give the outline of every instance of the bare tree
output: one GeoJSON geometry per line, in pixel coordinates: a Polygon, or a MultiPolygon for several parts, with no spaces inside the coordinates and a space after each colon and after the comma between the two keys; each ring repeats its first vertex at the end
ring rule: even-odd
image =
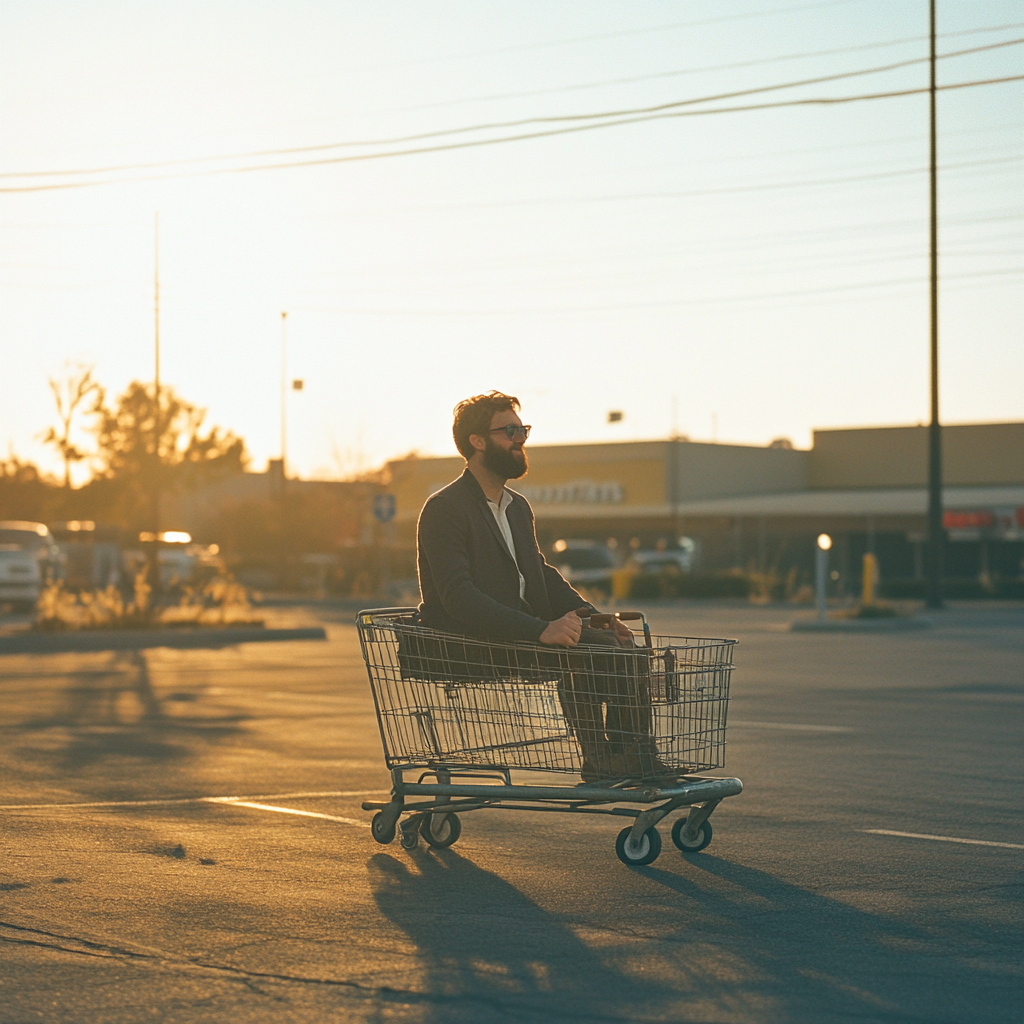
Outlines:
{"type": "Polygon", "coordinates": [[[43,442],[55,446],[65,463],[64,484],[66,488],[71,489],[71,464],[87,457],[71,440],[76,415],[80,412],[94,414],[101,411],[105,396],[104,389],[93,377],[94,366],[66,364],[64,377],[60,380],[49,378],[49,384],[55,398],[59,427],[50,427],[42,438],[43,442]],[[92,396],[92,404],[83,410],[83,405],[92,396]]]}

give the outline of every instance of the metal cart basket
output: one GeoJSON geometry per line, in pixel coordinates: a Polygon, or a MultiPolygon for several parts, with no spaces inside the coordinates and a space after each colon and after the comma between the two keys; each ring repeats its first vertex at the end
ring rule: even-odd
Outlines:
{"type": "Polygon", "coordinates": [[[608,628],[612,615],[590,617],[589,643],[570,648],[477,640],[419,627],[415,608],[361,610],[357,624],[393,790],[390,802],[363,802],[363,810],[375,810],[371,832],[378,843],[389,844],[399,832],[403,848],[414,849],[421,835],[432,847],[450,847],[461,835],[460,813],[486,809],[611,814],[635,819],[617,836],[616,853],[626,865],[651,864],[662,849],[656,824],[677,809],[688,808],[670,830],[675,846],[688,854],[704,849],[713,838],[709,817],[722,799],[742,792],[739,779],[702,776],[698,773],[724,767],[726,719],[734,640],[652,636],[642,612],[622,612],[613,617],[642,624],[631,649],[620,646],[608,628]],[[578,785],[513,784],[512,771],[581,773],[595,780],[578,785]]]}

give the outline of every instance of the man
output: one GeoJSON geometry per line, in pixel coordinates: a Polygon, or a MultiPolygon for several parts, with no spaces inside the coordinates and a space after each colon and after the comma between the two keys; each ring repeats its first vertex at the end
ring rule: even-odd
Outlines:
{"type": "MultiPolygon", "coordinates": [[[[453,434],[456,446],[467,462],[461,477],[427,499],[418,521],[417,544],[421,625],[445,632],[504,642],[531,641],[554,648],[633,647],[631,630],[616,619],[607,630],[584,628],[581,618],[597,613],[542,556],[537,543],[532,509],[524,496],[506,488],[506,481],[524,476],[529,464],[523,447],[531,430],[519,418],[517,398],[494,391],[464,400],[455,408],[453,434]]],[[[672,773],[657,756],[650,735],[650,709],[646,686],[638,683],[637,674],[601,672],[600,693],[596,688],[594,667],[622,661],[590,652],[589,658],[578,658],[559,686],[563,709],[582,749],[584,781],[605,777],[649,777],[672,773]]],[[[546,662],[540,651],[538,667],[546,662]]]]}

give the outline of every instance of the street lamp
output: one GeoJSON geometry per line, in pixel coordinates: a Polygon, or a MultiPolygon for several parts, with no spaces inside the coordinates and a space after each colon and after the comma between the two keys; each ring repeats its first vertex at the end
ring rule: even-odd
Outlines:
{"type": "Polygon", "coordinates": [[[280,392],[280,426],[281,448],[281,465],[282,481],[286,480],[286,464],[287,434],[286,430],[287,410],[287,311],[281,311],[281,369],[280,392]]]}
{"type": "Polygon", "coordinates": [[[828,561],[828,552],[832,545],[832,539],[827,533],[822,533],[817,537],[816,556],[816,596],[819,621],[824,621],[826,617],[826,588],[828,561]]]}

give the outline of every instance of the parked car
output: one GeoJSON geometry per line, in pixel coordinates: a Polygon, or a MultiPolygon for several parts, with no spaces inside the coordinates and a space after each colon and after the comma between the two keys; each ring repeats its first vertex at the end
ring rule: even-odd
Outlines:
{"type": "Polygon", "coordinates": [[[17,610],[31,610],[39,599],[42,583],[42,575],[39,562],[33,553],[14,543],[0,543],[0,603],[11,604],[17,610]]]}
{"type": "Polygon", "coordinates": [[[602,587],[608,590],[611,586],[612,574],[616,567],[616,560],[610,548],[605,544],[591,540],[559,540],[554,543],[551,562],[566,580],[575,586],[602,587]]]}
{"type": "Polygon", "coordinates": [[[656,573],[666,569],[684,573],[690,572],[697,564],[697,544],[693,539],[685,536],[675,541],[667,540],[659,541],[655,548],[633,551],[627,563],[627,567],[639,572],[656,573]]]}
{"type": "Polygon", "coordinates": [[[64,557],[59,547],[45,524],[27,521],[0,521],[0,549],[7,551],[19,550],[26,552],[37,561],[41,583],[49,583],[63,578],[64,557]]]}
{"type": "Polygon", "coordinates": [[[62,577],[65,587],[72,591],[102,590],[110,585],[119,586],[122,581],[122,548],[125,532],[114,524],[90,521],[49,522],[50,534],[59,546],[64,560],[62,577]]]}
{"type": "MultiPolygon", "coordinates": [[[[180,586],[195,586],[204,584],[213,577],[224,574],[226,569],[217,544],[192,543],[189,534],[183,531],[169,531],[162,534],[157,555],[160,572],[161,587],[168,591],[180,586]]],[[[129,548],[123,552],[124,569],[129,580],[133,580],[146,566],[151,556],[151,535],[142,535],[141,539],[145,547],[129,548]]]]}

